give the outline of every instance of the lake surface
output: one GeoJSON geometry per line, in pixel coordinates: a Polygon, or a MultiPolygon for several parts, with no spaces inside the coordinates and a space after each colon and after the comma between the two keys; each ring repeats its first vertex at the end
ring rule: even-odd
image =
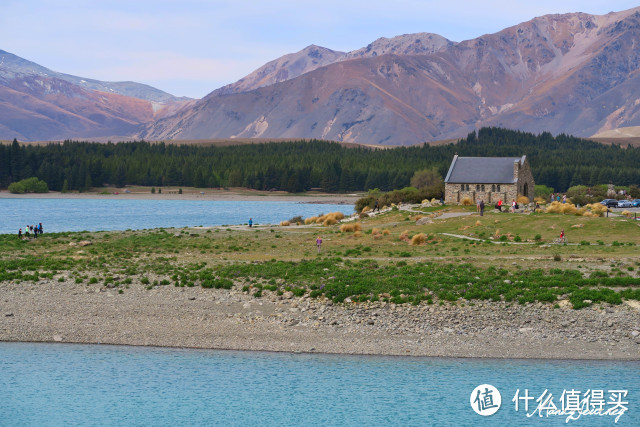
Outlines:
{"type": "Polygon", "coordinates": [[[83,231],[97,231],[198,226],[234,225],[247,223],[250,217],[255,224],[275,224],[296,216],[309,217],[324,213],[339,211],[349,215],[353,213],[353,205],[321,204],[269,201],[196,201],[174,200],[114,200],[92,199],[24,199],[0,199],[0,234],[17,234],[19,228],[23,228],[28,224],[43,223],[44,232],[83,231]]]}
{"type": "MultiPolygon", "coordinates": [[[[590,426],[609,425],[640,426],[640,362],[495,360],[349,356],[176,349],[66,344],[0,343],[0,424],[13,426],[28,425],[287,425],[455,425],[565,425],[565,416],[527,417],[521,405],[517,413],[512,399],[518,389],[538,398],[547,388],[559,408],[562,390],[604,390],[604,398],[608,401],[608,389],[625,389],[628,410],[615,424],[612,416],[584,416],[568,425],[590,426]],[[502,393],[502,407],[494,414],[484,418],[471,409],[470,396],[475,387],[486,383],[494,386],[502,393]]],[[[533,412],[533,400],[528,411],[533,412]]]]}

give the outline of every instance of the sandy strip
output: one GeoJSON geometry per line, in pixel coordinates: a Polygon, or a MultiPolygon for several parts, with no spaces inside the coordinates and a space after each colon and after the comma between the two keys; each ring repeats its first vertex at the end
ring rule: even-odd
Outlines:
{"type": "Polygon", "coordinates": [[[134,284],[120,294],[117,289],[107,289],[99,284],[89,285],[52,281],[42,281],[36,284],[0,282],[0,341],[60,342],[271,351],[457,357],[640,360],[640,339],[638,335],[640,307],[628,305],[578,310],[568,308],[554,309],[540,305],[506,307],[503,303],[483,303],[471,307],[379,304],[369,307],[353,304],[336,306],[323,301],[277,295],[267,292],[259,299],[238,291],[166,286],[149,290],[134,284]]]}
{"type": "Polygon", "coordinates": [[[235,201],[282,201],[300,203],[353,204],[363,195],[355,194],[336,194],[314,193],[301,195],[278,191],[270,192],[245,190],[241,191],[212,190],[194,191],[186,191],[179,195],[176,189],[166,189],[160,194],[152,194],[148,191],[131,191],[130,193],[118,192],[118,194],[84,193],[68,193],[52,192],[40,194],[31,193],[27,194],[13,194],[6,191],[0,191],[0,199],[30,199],[34,198],[43,199],[91,199],[114,200],[209,200],[214,201],[218,200],[235,201]]]}

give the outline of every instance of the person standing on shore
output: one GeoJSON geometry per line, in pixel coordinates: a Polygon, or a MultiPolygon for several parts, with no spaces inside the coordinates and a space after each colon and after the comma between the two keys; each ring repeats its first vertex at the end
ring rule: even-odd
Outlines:
{"type": "Polygon", "coordinates": [[[316,240],[316,242],[318,254],[321,252],[322,239],[321,236],[318,236],[316,240]]]}
{"type": "Polygon", "coordinates": [[[25,228],[25,232],[24,234],[27,239],[30,237],[29,234],[29,228],[28,224],[25,228]]]}
{"type": "Polygon", "coordinates": [[[251,217],[248,222],[249,229],[250,228],[252,228],[253,222],[251,217]]]}
{"type": "Polygon", "coordinates": [[[375,204],[373,210],[373,212],[375,212],[377,208],[378,212],[380,212],[379,203],[379,199],[376,199],[375,204]]]}
{"type": "Polygon", "coordinates": [[[22,238],[22,230],[20,227],[18,234],[19,240],[23,239],[22,238]]]}
{"type": "Polygon", "coordinates": [[[41,221],[39,224],[39,234],[43,234],[43,227],[41,221]]]}

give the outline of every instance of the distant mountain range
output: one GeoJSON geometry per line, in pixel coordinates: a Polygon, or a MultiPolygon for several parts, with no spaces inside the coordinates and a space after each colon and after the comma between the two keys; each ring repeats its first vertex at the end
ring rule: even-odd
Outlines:
{"type": "Polygon", "coordinates": [[[149,139],[270,138],[313,138],[370,144],[401,145],[460,137],[481,126],[498,126],[540,133],[544,131],[585,136],[640,124],[640,8],[600,16],[578,13],[543,16],[496,33],[457,43],[435,34],[421,33],[379,39],[364,48],[345,53],[313,45],[270,62],[237,82],[213,91],[199,101],[179,99],[156,89],[134,83],[106,83],[60,74],[0,51],[0,138],[51,139],[82,136],[121,135],[149,139]]]}
{"type": "Polygon", "coordinates": [[[195,102],[187,98],[179,98],[147,85],[133,82],[104,82],[56,72],[7,52],[0,50],[0,139],[17,139],[22,141],[49,140],[72,138],[113,136],[130,137],[139,132],[141,125],[174,113],[180,108],[195,102]]]}

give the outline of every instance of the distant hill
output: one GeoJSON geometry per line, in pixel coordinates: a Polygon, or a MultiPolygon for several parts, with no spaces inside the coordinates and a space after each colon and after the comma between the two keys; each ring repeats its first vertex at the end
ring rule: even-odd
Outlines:
{"type": "Polygon", "coordinates": [[[152,122],[139,136],[150,139],[239,138],[316,138],[376,144],[401,145],[459,137],[482,126],[499,126],[535,132],[568,133],[586,137],[603,130],[640,124],[640,72],[640,51],[636,48],[640,35],[640,7],[630,10],[598,16],[581,13],[543,16],[496,33],[457,43],[426,33],[379,40],[364,48],[344,54],[315,46],[273,62],[223,90],[215,91],[193,105],[172,116],[152,122]]]}
{"type": "Polygon", "coordinates": [[[139,131],[140,125],[176,112],[180,108],[193,101],[187,98],[179,98],[147,85],[131,82],[104,82],[56,72],[0,49],[0,139],[9,139],[16,138],[23,141],[61,139],[79,137],[95,137],[115,135],[132,135],[139,131]]]}

